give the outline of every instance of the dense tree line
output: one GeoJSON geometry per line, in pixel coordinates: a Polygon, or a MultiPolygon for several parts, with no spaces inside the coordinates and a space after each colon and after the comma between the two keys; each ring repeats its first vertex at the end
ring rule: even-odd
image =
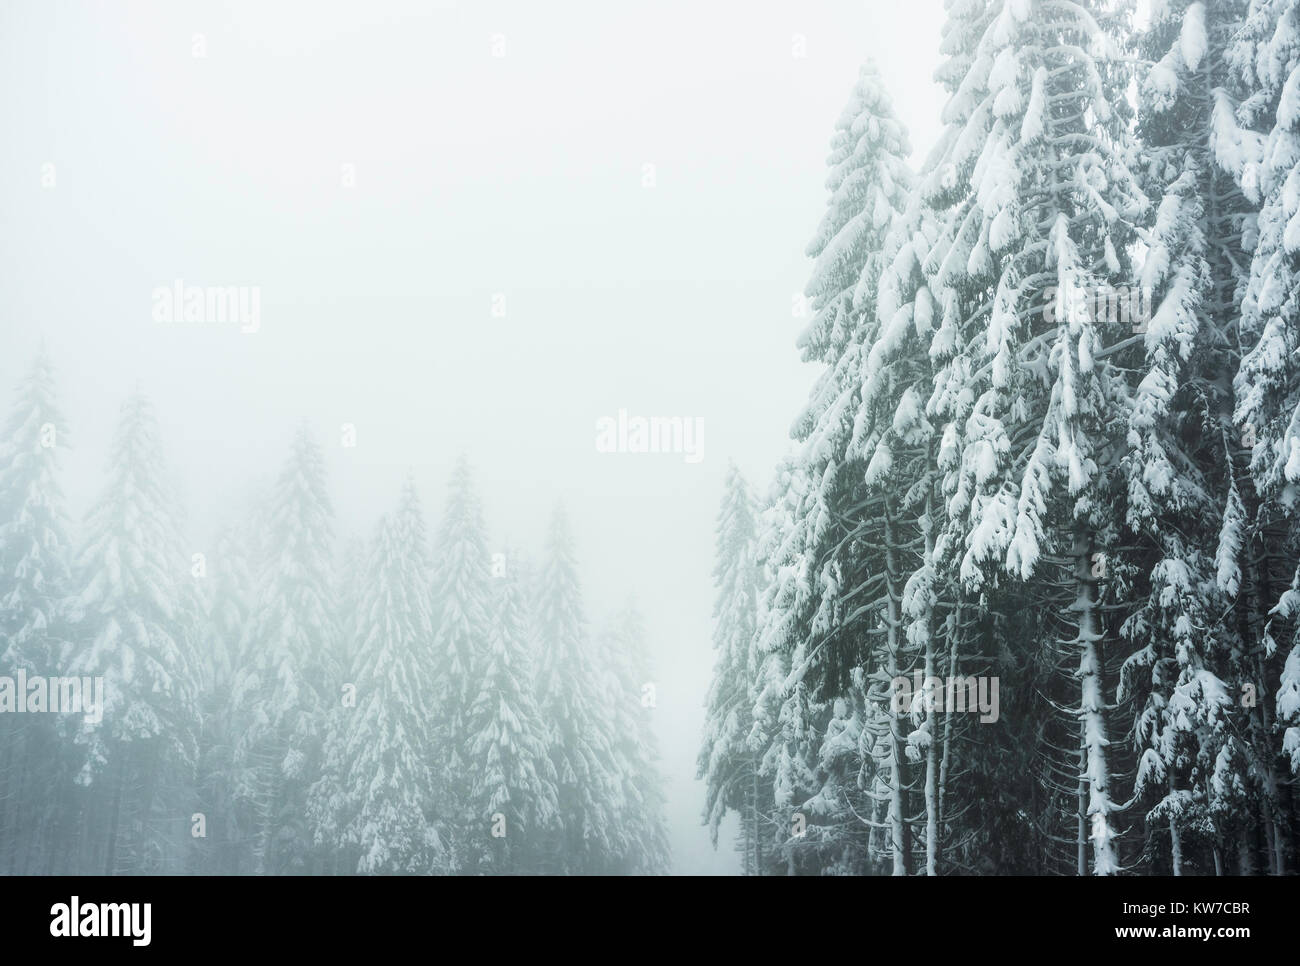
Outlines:
{"type": "Polygon", "coordinates": [[[908,138],[873,68],[864,68],[831,138],[828,208],[807,251],[815,264],[805,293],[812,313],[798,346],[823,372],[791,433],[796,445],[761,498],[731,473],[718,525],[716,668],[699,771],[707,786],[706,823],[737,813],[744,870],[756,874],[1291,874],[1300,860],[1300,570],[1300,365],[1300,4],[1293,0],[1159,0],[1140,23],[1130,3],[1107,0],[947,0],[938,79],[948,93],[939,137],[919,171],[910,170],[908,138]],[[996,715],[974,714],[955,699],[980,682],[998,684],[996,715]]]}
{"type": "Polygon", "coordinates": [[[517,554],[491,553],[470,469],[463,460],[456,466],[440,528],[431,542],[416,487],[408,478],[369,541],[337,544],[323,451],[305,428],[295,436],[278,479],[264,497],[234,508],[207,552],[193,552],[150,401],[137,392],[123,406],[101,494],[79,528],[67,521],[59,483],[59,459],[68,439],[51,366],[43,352],[18,390],[0,452],[0,713],[0,746],[0,874],[355,874],[642,874],[668,871],[664,799],[644,687],[650,676],[642,626],[629,604],[597,635],[589,630],[568,523],[557,510],[539,568],[517,554]],[[21,713],[15,702],[17,682],[75,676],[104,678],[102,714],[21,713]]]}

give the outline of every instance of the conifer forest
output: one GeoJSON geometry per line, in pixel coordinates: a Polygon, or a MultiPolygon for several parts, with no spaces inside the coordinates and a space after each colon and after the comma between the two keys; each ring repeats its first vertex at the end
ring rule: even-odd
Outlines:
{"type": "Polygon", "coordinates": [[[1280,877],[1300,874],[1300,0],[962,0],[534,5],[380,0],[375,4],[47,4],[18,0],[0,10],[0,119],[14,145],[1,154],[0,422],[0,876],[893,876],[1280,877]]]}
{"type": "Polygon", "coordinates": [[[716,667],[700,764],[713,829],[728,811],[741,817],[737,846],[748,874],[1280,875],[1295,872],[1300,821],[1300,586],[1297,499],[1300,476],[1300,285],[1300,4],[1270,1],[1152,2],[1141,25],[1125,3],[949,0],[936,75],[947,94],[938,137],[919,166],[909,165],[909,134],[878,71],[865,65],[830,136],[826,208],[807,248],[809,316],[798,351],[822,373],[790,428],[797,445],[762,487],[730,473],[717,520],[716,667]]]}

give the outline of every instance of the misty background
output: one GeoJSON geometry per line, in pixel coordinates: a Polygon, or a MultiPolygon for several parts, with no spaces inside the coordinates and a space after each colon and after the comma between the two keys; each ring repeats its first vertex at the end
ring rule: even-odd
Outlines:
{"type": "Polygon", "coordinates": [[[596,627],[634,592],[657,668],[657,714],[677,873],[730,873],[739,868],[726,825],[716,854],[701,823],[702,785],[693,779],[710,668],[714,521],[729,458],[761,493],[817,371],[798,362],[794,301],[810,270],[802,251],[823,210],[827,139],[864,60],[876,60],[920,162],[933,137],[943,98],[933,80],[942,2],[751,3],[45,3],[26,0],[0,5],[0,252],[9,268],[0,295],[0,391],[7,396],[43,340],[55,365],[70,436],[62,473],[71,517],[78,521],[99,488],[119,404],[138,383],[155,403],[195,552],[239,509],[249,485],[274,478],[303,419],[324,443],[340,538],[367,536],[411,469],[434,522],[456,457],[464,452],[474,466],[494,552],[510,545],[538,554],[551,505],[564,500],[575,533],[589,618],[596,627]],[[679,454],[598,454],[595,422],[622,409],[633,415],[702,417],[704,461],[692,465],[679,454]],[[261,327],[153,322],[151,293],[179,278],[188,285],[261,287],[261,327]],[[356,447],[341,446],[342,424],[356,426],[356,447]]]}

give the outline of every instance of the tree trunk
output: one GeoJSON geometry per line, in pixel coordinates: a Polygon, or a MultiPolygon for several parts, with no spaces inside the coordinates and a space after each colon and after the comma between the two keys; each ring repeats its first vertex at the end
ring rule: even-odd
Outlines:
{"type": "Polygon", "coordinates": [[[753,847],[753,875],[762,876],[762,832],[759,820],[759,770],[755,755],[751,754],[750,766],[751,778],[751,793],[750,814],[748,818],[750,824],[753,847]]]}
{"type": "MultiPolygon", "coordinates": [[[[947,782],[952,750],[952,736],[954,715],[950,713],[944,715],[943,744],[939,772],[939,780],[936,798],[937,812],[936,821],[941,829],[945,814],[947,782]]],[[[956,681],[959,651],[964,634],[962,627],[963,606],[959,602],[955,609],[955,622],[952,627],[948,643],[949,650],[948,681],[956,681]]],[[[936,845],[936,866],[942,860],[942,843],[936,845]]]]}
{"type": "MultiPolygon", "coordinates": [[[[889,716],[890,726],[889,756],[890,782],[890,814],[892,865],[892,875],[904,876],[909,874],[909,851],[905,808],[902,739],[900,714],[893,709],[891,699],[889,716]]],[[[899,609],[898,572],[894,549],[893,528],[888,506],[885,512],[885,553],[887,573],[887,670],[891,681],[900,676],[899,654],[901,649],[900,633],[901,617],[899,609]]]]}
{"type": "Polygon", "coordinates": [[[118,836],[126,769],[125,750],[119,746],[116,750],[118,760],[113,781],[112,796],[108,832],[107,849],[105,861],[105,875],[114,875],[116,871],[118,836]]]}
{"type": "MultiPolygon", "coordinates": [[[[1171,841],[1172,873],[1174,877],[1181,877],[1183,860],[1181,834],[1176,815],[1171,812],[1169,821],[1171,841]]],[[[1172,775],[1168,778],[1168,791],[1171,798],[1177,793],[1172,775]]]]}
{"type": "Polygon", "coordinates": [[[1086,816],[1093,848],[1093,872],[1099,875],[1114,874],[1118,869],[1109,819],[1110,803],[1110,777],[1106,755],[1107,739],[1105,722],[1101,655],[1099,646],[1102,636],[1096,617],[1097,595],[1096,579],[1092,575],[1093,542],[1090,534],[1080,531],[1076,536],[1076,599],[1070,608],[1078,613],[1078,630],[1075,642],[1080,650],[1080,716],[1082,729],[1084,770],[1081,775],[1081,794],[1087,788],[1086,816]]]}
{"type": "MultiPolygon", "coordinates": [[[[926,876],[938,875],[938,827],[939,799],[938,708],[945,707],[936,701],[925,708],[929,740],[926,752],[925,781],[926,839],[926,876]]],[[[935,634],[933,604],[927,601],[925,620],[925,678],[927,682],[936,677],[935,634]]],[[[935,580],[933,563],[935,548],[933,513],[933,477],[926,498],[924,515],[925,525],[925,565],[931,569],[930,580],[935,580]]]]}
{"type": "Polygon", "coordinates": [[[261,875],[275,874],[272,855],[274,846],[275,824],[278,808],[279,786],[279,761],[284,756],[276,754],[276,743],[272,742],[264,751],[259,766],[263,772],[262,783],[265,790],[263,806],[261,810],[256,861],[256,874],[261,875]]]}
{"type": "Polygon", "coordinates": [[[1085,778],[1087,767],[1086,742],[1081,721],[1079,759],[1079,777],[1077,789],[1077,827],[1076,850],[1076,875],[1085,877],[1088,873],[1087,850],[1087,786],[1085,778]]]}

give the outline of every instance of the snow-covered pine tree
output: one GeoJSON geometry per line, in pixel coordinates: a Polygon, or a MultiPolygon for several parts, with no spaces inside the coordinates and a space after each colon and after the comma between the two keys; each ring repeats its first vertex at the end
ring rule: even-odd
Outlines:
{"type": "Polygon", "coordinates": [[[343,806],[348,800],[344,787],[349,763],[347,732],[355,723],[356,683],[352,676],[359,647],[369,632],[364,609],[372,549],[362,537],[353,534],[344,541],[334,573],[335,599],[338,603],[338,646],[336,659],[344,679],[342,700],[324,705],[321,767],[309,795],[309,821],[316,846],[323,852],[323,860],[331,873],[350,873],[356,870],[359,860],[357,851],[341,843],[346,815],[343,806]]]}
{"type": "Polygon", "coordinates": [[[823,784],[818,774],[819,726],[831,713],[825,702],[816,700],[791,669],[802,664],[806,650],[806,635],[799,619],[799,602],[807,592],[803,534],[798,511],[807,498],[808,479],[801,461],[790,454],[777,466],[759,522],[758,558],[763,571],[763,587],[753,648],[758,672],[754,687],[753,723],[749,743],[760,756],[760,846],[763,865],[758,874],[797,874],[817,871],[827,840],[804,809],[823,784]]]}
{"type": "Polygon", "coordinates": [[[1118,415],[1127,410],[1130,389],[1123,366],[1136,340],[1117,319],[1089,310],[1097,293],[1131,285],[1127,254],[1146,203],[1130,170],[1122,3],[1084,2],[1072,4],[1017,0],[990,6],[992,16],[973,48],[966,73],[944,113],[949,124],[962,126],[946,143],[950,154],[934,172],[938,195],[968,185],[971,200],[949,208],[942,237],[929,258],[938,287],[955,291],[957,341],[968,348],[963,390],[974,400],[961,437],[960,483],[948,503],[948,515],[965,521],[967,536],[960,574],[969,592],[994,586],[1001,570],[1035,591],[1039,613],[1049,614],[1056,644],[1047,643],[1043,660],[1074,677],[1070,726],[1053,743],[1078,747],[1078,762],[1055,764],[1055,792],[1067,797],[1070,770],[1078,776],[1074,807],[1061,817],[1078,826],[1075,870],[1111,874],[1119,869],[1112,815],[1116,806],[1105,693],[1105,627],[1100,623],[1095,555],[1107,552],[1118,536],[1113,475],[1107,471],[1123,450],[1118,415]],[[1065,571],[1060,582],[1041,574],[1044,563],[1065,571]]]}
{"type": "Polygon", "coordinates": [[[652,721],[657,700],[651,663],[646,648],[644,621],[633,600],[629,599],[614,619],[613,624],[600,637],[598,648],[605,667],[610,692],[612,749],[622,781],[621,807],[617,820],[622,841],[616,871],[625,874],[666,874],[670,867],[670,849],[665,816],[666,800],[659,768],[659,754],[652,721]]]}
{"type": "MultiPolygon", "coordinates": [[[[1222,680],[1209,668],[1205,657],[1212,645],[1197,618],[1201,616],[1206,593],[1213,591],[1213,581],[1197,566],[1206,564],[1194,553],[1187,553],[1180,540],[1167,540],[1164,545],[1173,551],[1162,557],[1151,571],[1151,592],[1142,609],[1125,622],[1125,635],[1147,642],[1127,660],[1121,674],[1121,694],[1132,689],[1145,694],[1134,728],[1134,739],[1141,754],[1135,781],[1135,800],[1152,804],[1145,818],[1150,826],[1169,829],[1169,873],[1183,875],[1187,858],[1195,855],[1193,838],[1209,843],[1216,870],[1222,871],[1219,842],[1212,825],[1213,803],[1225,797],[1220,787],[1225,781],[1235,788],[1240,776],[1223,771],[1239,762],[1231,754],[1234,739],[1228,717],[1233,703],[1222,680]],[[1129,680],[1140,673],[1146,680],[1137,685],[1129,680]]],[[[1162,851],[1152,840],[1154,828],[1148,827],[1147,857],[1162,851]]],[[[1162,861],[1154,869],[1164,871],[1162,861]]]]}
{"type": "Polygon", "coordinates": [[[1292,769],[1300,764],[1300,592],[1294,545],[1300,517],[1295,485],[1300,478],[1300,380],[1293,359],[1300,346],[1300,314],[1296,298],[1300,285],[1300,220],[1296,216],[1300,208],[1300,5],[1293,0],[1253,0],[1228,56],[1244,95],[1234,115],[1226,104],[1216,119],[1215,136],[1230,149],[1223,165],[1235,174],[1247,199],[1260,205],[1246,289],[1242,299],[1238,343],[1242,356],[1234,381],[1236,426],[1249,456],[1249,476],[1260,505],[1255,508],[1249,494],[1240,495],[1243,516],[1250,520],[1249,540],[1242,539],[1242,589],[1246,648],[1258,696],[1252,723],[1263,786],[1261,817],[1269,872],[1282,875],[1290,865],[1284,815],[1296,815],[1296,795],[1280,782],[1278,753],[1290,757],[1292,769]],[[1274,636],[1292,635],[1287,658],[1282,663],[1274,636]],[[1280,746],[1275,733],[1284,728],[1280,746]]]}
{"type": "Polygon", "coordinates": [[[715,666],[707,698],[702,745],[697,760],[697,778],[704,781],[706,797],[704,819],[716,849],[719,826],[728,810],[738,813],[740,828],[738,844],[744,875],[759,875],[763,866],[759,821],[761,802],[758,751],[749,746],[757,670],[753,650],[757,625],[761,572],[757,556],[757,528],[756,509],[748,485],[733,462],[728,468],[716,530],[714,633],[715,666]]]}
{"type": "Polygon", "coordinates": [[[621,805],[621,777],[615,768],[611,748],[611,724],[606,718],[605,694],[585,614],[569,525],[564,510],[557,508],[551,521],[536,603],[536,622],[539,657],[537,702],[549,732],[549,753],[555,768],[562,832],[548,846],[545,870],[552,873],[598,873],[608,871],[617,837],[613,823],[621,805]]]}
{"type": "Polygon", "coordinates": [[[494,597],[486,658],[477,695],[469,707],[467,723],[469,732],[467,768],[471,783],[470,855],[473,868],[496,874],[537,871],[547,838],[557,830],[560,819],[555,767],[551,760],[547,730],[533,694],[535,677],[534,656],[528,639],[526,597],[512,557],[507,555],[503,574],[493,577],[494,597]]]}
{"type": "Polygon", "coordinates": [[[80,779],[91,787],[86,809],[88,830],[82,868],[99,868],[107,875],[178,870],[188,848],[199,715],[197,704],[198,675],[194,641],[196,606],[190,558],[180,528],[162,452],[158,423],[151,403],[137,391],[125,401],[110,452],[107,484],[86,518],[82,547],[75,562],[76,590],[71,614],[78,638],[66,672],[78,676],[103,676],[105,697],[101,722],[84,721],[78,736],[88,754],[80,779]]]}
{"type": "Polygon", "coordinates": [[[938,875],[946,832],[942,815],[951,775],[952,751],[961,722],[945,712],[933,682],[943,672],[956,676],[965,632],[953,551],[961,530],[945,514],[943,475],[953,452],[951,422],[942,433],[935,426],[954,417],[948,366],[954,351],[951,328],[935,323],[947,296],[926,275],[923,262],[937,239],[938,224],[919,191],[896,219],[885,248],[887,262],[876,282],[877,332],[863,363],[861,399],[848,454],[864,471],[864,492],[881,507],[879,518],[863,522],[879,534],[864,543],[882,546],[875,569],[884,575],[887,593],[899,602],[881,601],[885,632],[868,694],[871,706],[865,720],[887,721],[891,736],[883,745],[887,757],[881,762],[890,776],[901,774],[900,745],[906,732],[906,757],[922,765],[915,781],[921,786],[925,820],[922,845],[926,875],[938,875]],[[929,684],[901,714],[893,707],[891,683],[920,669],[929,684]]]}
{"type": "Polygon", "coordinates": [[[236,773],[241,779],[238,793],[248,813],[245,821],[256,829],[253,862],[257,874],[277,874],[305,870],[313,864],[312,833],[306,822],[308,791],[319,774],[325,706],[340,703],[343,674],[335,665],[337,628],[332,569],[333,510],[327,491],[323,453],[304,426],[296,433],[287,462],[271,493],[264,556],[260,563],[259,595],[242,649],[244,655],[234,688],[235,709],[242,728],[235,751],[236,773]]]}
{"type": "MultiPolygon", "coordinates": [[[[469,740],[468,714],[479,687],[487,656],[490,606],[490,560],[484,522],[469,463],[462,455],[452,472],[446,504],[435,543],[432,588],[435,672],[431,705],[435,716],[435,750],[440,774],[447,776],[449,796],[440,826],[452,855],[459,855],[462,826],[471,839],[476,833],[465,825],[474,821],[470,813],[469,740]]],[[[453,867],[459,867],[462,859],[453,857],[453,867]]]]}
{"type": "MultiPolygon", "coordinates": [[[[867,705],[865,669],[854,669],[845,692],[831,701],[829,716],[817,748],[818,777],[822,785],[808,803],[808,809],[819,818],[815,832],[825,840],[822,874],[845,875],[871,874],[882,868],[881,855],[891,851],[874,841],[870,824],[881,802],[890,800],[890,788],[885,773],[875,767],[879,758],[889,759],[891,749],[881,741],[892,740],[888,716],[881,717],[878,708],[867,705]]],[[[883,841],[892,843],[892,836],[883,841]]]]}
{"type": "Polygon", "coordinates": [[[239,874],[247,870],[245,841],[255,830],[239,826],[239,806],[235,794],[235,746],[240,731],[232,700],[236,678],[242,666],[241,646],[251,618],[256,593],[255,566],[258,544],[254,518],[222,525],[216,536],[212,552],[205,555],[206,579],[199,584],[204,616],[198,636],[199,705],[202,723],[199,736],[196,781],[198,801],[196,810],[204,816],[205,836],[195,838],[195,870],[205,874],[239,874]]]}
{"type": "MultiPolygon", "coordinates": [[[[803,559],[808,570],[795,606],[805,630],[790,672],[829,715],[834,699],[864,685],[863,668],[878,679],[884,717],[892,718],[887,681],[909,670],[903,617],[898,606],[920,542],[904,498],[883,485],[890,467],[872,461],[880,427],[875,418],[890,407],[875,376],[913,325],[929,329],[929,302],[922,301],[914,322],[914,302],[893,305],[888,315],[878,310],[878,283],[891,258],[891,236],[913,181],[905,160],[910,148],[873,64],[864,65],[831,141],[828,209],[807,252],[816,261],[806,290],[816,314],[800,340],[805,358],[828,365],[792,435],[802,442],[809,488],[796,517],[804,538],[803,559]],[[884,642],[877,654],[871,640],[879,628],[884,642]]],[[[890,849],[895,872],[905,874],[910,863],[909,795],[911,778],[906,767],[902,721],[893,720],[889,737],[872,743],[889,797],[890,849]]],[[[824,787],[809,804],[821,826],[814,833],[826,843],[845,836],[866,846],[866,826],[847,799],[856,795],[860,769],[845,761],[849,788],[824,787]]],[[[913,394],[907,397],[917,416],[921,405],[913,394]]]]}
{"type": "MultiPolygon", "coordinates": [[[[994,669],[999,634],[1007,636],[999,605],[988,593],[962,586],[959,573],[969,525],[963,514],[969,500],[959,468],[967,432],[980,426],[971,420],[975,397],[970,383],[983,333],[978,326],[963,326],[964,316],[977,314],[991,293],[985,281],[966,275],[961,243],[977,230],[982,218],[972,179],[980,146],[980,116],[988,110],[987,95],[980,93],[990,67],[979,46],[1004,5],[986,0],[949,0],[936,79],[948,93],[940,136],[927,157],[899,227],[900,242],[881,281],[878,300],[887,318],[912,301],[916,335],[892,353],[903,365],[902,379],[893,377],[900,425],[883,434],[877,446],[896,447],[902,428],[917,446],[926,429],[903,404],[909,391],[922,395],[928,386],[923,419],[931,425],[924,471],[911,492],[922,504],[917,526],[923,541],[920,565],[909,577],[902,609],[907,619],[907,638],[926,677],[978,673],[1008,674],[1011,668],[994,669]],[[924,340],[928,327],[928,381],[911,339],[924,340]]],[[[971,716],[933,710],[928,704],[939,695],[928,689],[912,703],[914,730],[908,737],[909,753],[925,759],[926,871],[1024,869],[1012,845],[1023,836],[1007,826],[1025,813],[1014,782],[1025,773],[1021,744],[985,726],[977,736],[965,734],[971,716]]],[[[894,460],[883,453],[877,464],[891,465],[894,460]]]]}
{"type": "MultiPolygon", "coordinates": [[[[19,668],[40,676],[58,673],[66,644],[65,599],[70,589],[70,547],[58,473],[60,452],[67,447],[67,427],[57,402],[54,373],[47,354],[42,349],[17,389],[13,409],[4,427],[4,447],[0,455],[0,675],[13,677],[19,668]]],[[[49,715],[0,714],[0,874],[49,873],[62,843],[71,838],[63,789],[71,759],[49,715]]]]}
{"type": "Polygon", "coordinates": [[[867,653],[851,617],[869,617],[873,609],[862,606],[863,582],[873,577],[864,547],[855,541],[857,527],[873,508],[865,507],[865,464],[850,451],[862,430],[864,366],[880,331],[876,307],[877,284],[890,255],[886,248],[894,221],[905,205],[911,177],[905,162],[909,149],[905,130],[896,118],[874,65],[863,66],[831,140],[828,208],[807,250],[815,265],[805,290],[815,315],[798,340],[804,359],[827,366],[793,429],[811,486],[796,518],[803,533],[809,592],[799,604],[810,633],[834,638],[833,646],[821,647],[806,672],[814,689],[842,687],[850,669],[863,663],[867,653]],[[846,606],[845,596],[860,598],[846,606]]]}
{"type": "Polygon", "coordinates": [[[1135,610],[1120,629],[1136,648],[1122,670],[1120,696],[1137,696],[1138,801],[1148,803],[1148,856],[1164,853],[1152,839],[1156,826],[1169,832],[1169,871],[1182,875],[1186,858],[1221,871],[1228,828],[1249,819],[1217,789],[1249,787],[1250,774],[1229,772],[1248,758],[1227,719],[1233,705],[1225,682],[1237,676],[1242,643],[1232,611],[1243,578],[1239,559],[1246,521],[1241,486],[1251,502],[1251,483],[1233,462],[1237,447],[1229,376],[1238,366],[1236,303],[1248,260],[1242,240],[1252,221],[1251,206],[1224,162],[1235,163],[1240,137],[1234,121],[1223,127],[1232,78],[1226,55],[1245,15],[1245,0],[1208,4],[1193,0],[1157,4],[1140,39],[1140,50],[1153,62],[1140,87],[1141,176],[1155,212],[1130,316],[1143,341],[1145,360],[1128,417],[1127,521],[1136,539],[1114,576],[1125,576],[1135,610]]]}
{"type": "Polygon", "coordinates": [[[366,874],[423,874],[449,870],[436,825],[441,793],[431,741],[429,697],[432,693],[432,619],[428,591],[430,561],[424,521],[413,482],[407,479],[395,514],[380,521],[359,601],[357,625],[362,632],[349,678],[356,689],[356,706],[343,706],[331,737],[342,744],[343,773],[338,783],[321,782],[314,791],[329,798],[315,807],[328,816],[323,828],[337,831],[346,862],[341,870],[366,874]]]}

